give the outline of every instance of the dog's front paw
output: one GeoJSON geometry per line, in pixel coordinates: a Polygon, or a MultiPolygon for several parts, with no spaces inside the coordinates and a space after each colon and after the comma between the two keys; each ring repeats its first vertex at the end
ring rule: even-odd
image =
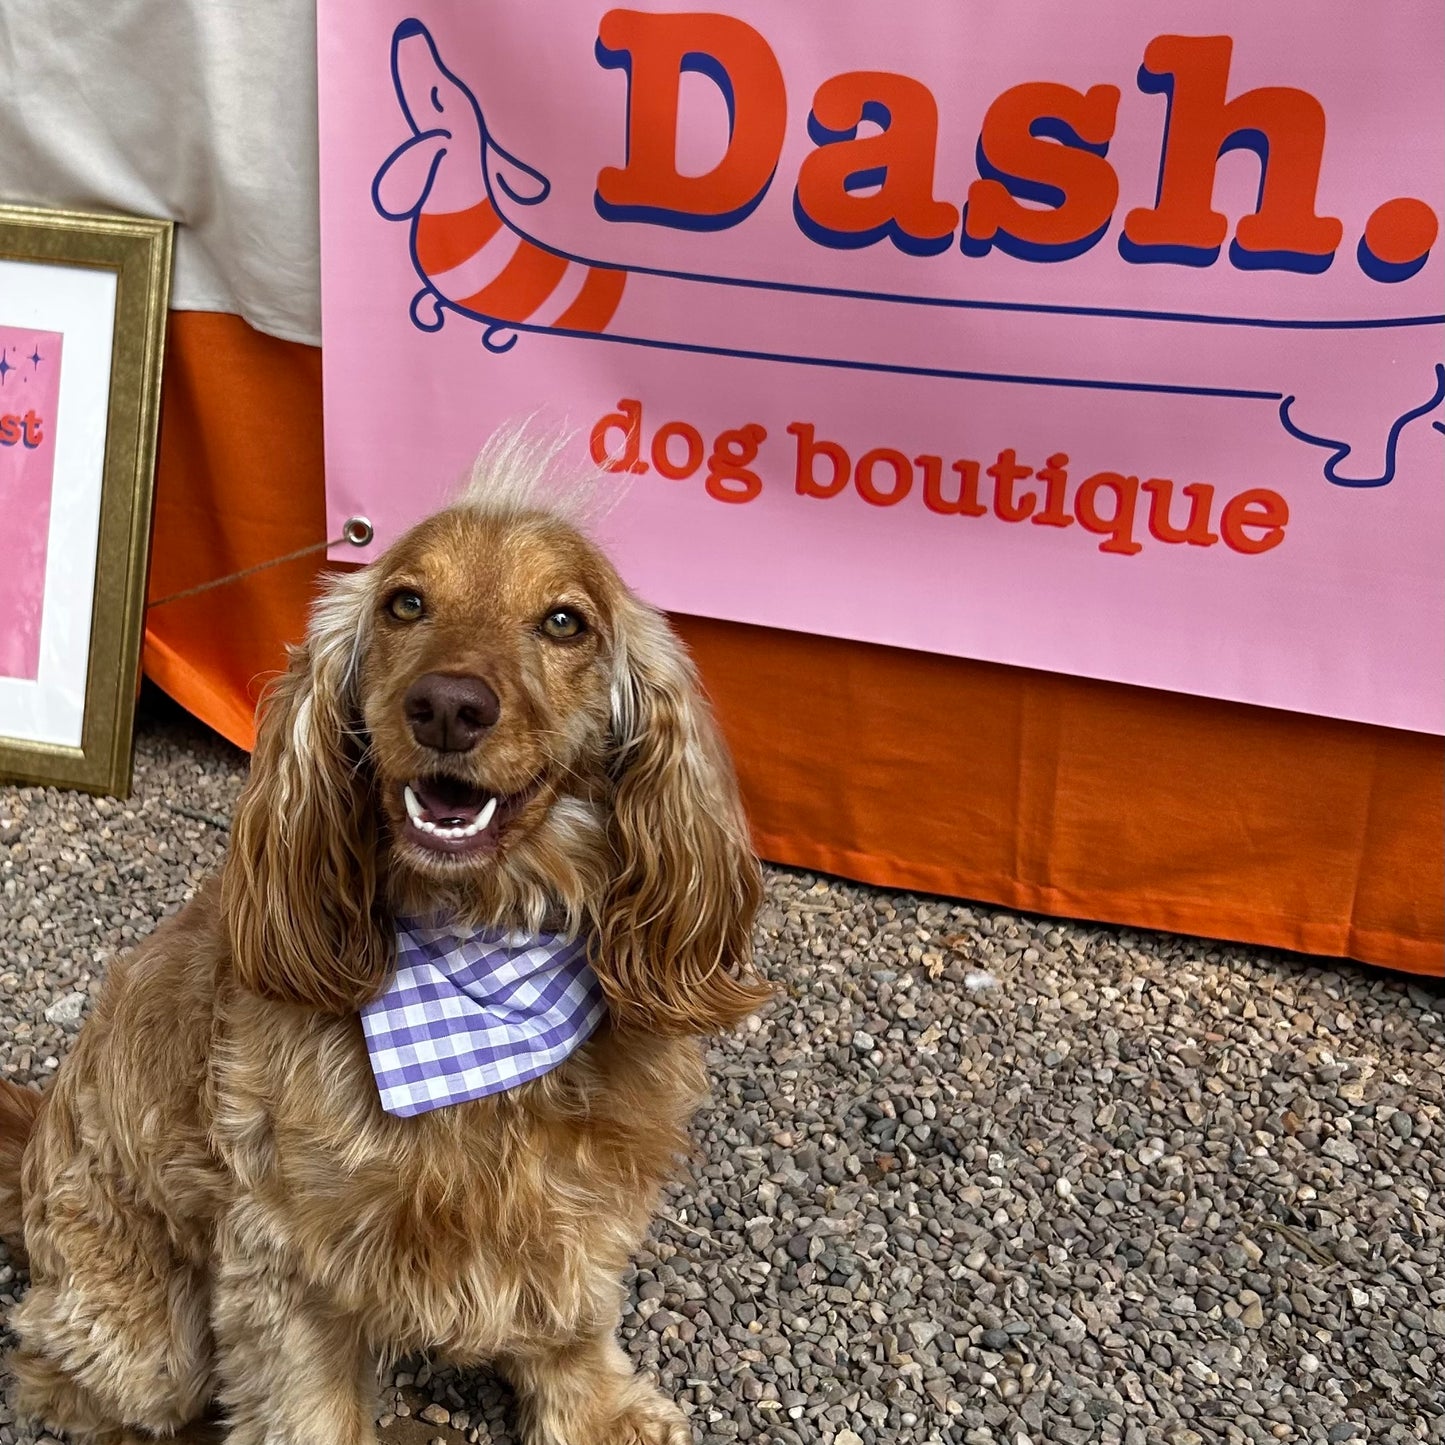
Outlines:
{"type": "Polygon", "coordinates": [[[512,1375],[522,1409],[523,1435],[528,1445],[694,1445],[694,1437],[681,1410],[647,1376],[635,1373],[616,1339],[601,1337],[560,1355],[517,1359],[512,1375]]]}
{"type": "Polygon", "coordinates": [[[659,1393],[651,1392],[641,1398],[628,1401],[613,1418],[598,1439],[587,1445],[693,1445],[693,1436],[682,1413],[677,1406],[659,1393]]]}

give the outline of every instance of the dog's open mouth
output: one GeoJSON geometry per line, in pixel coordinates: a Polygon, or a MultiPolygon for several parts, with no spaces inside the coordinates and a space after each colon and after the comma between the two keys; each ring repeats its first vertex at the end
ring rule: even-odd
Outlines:
{"type": "Polygon", "coordinates": [[[459,779],[441,775],[415,779],[402,787],[402,800],[408,820],[407,835],[410,841],[428,850],[453,856],[494,847],[504,827],[537,791],[534,785],[517,794],[502,795],[459,779]]]}

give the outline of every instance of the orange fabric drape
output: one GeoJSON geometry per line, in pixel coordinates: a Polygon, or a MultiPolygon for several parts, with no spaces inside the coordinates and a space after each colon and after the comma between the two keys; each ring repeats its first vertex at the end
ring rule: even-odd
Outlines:
{"type": "MultiPolygon", "coordinates": [[[[166,340],[149,595],[154,600],[325,540],[320,351],[260,334],[234,315],[173,311],[166,340]]],[[[284,666],[283,643],[299,640],[321,556],[314,556],[154,610],[148,614],[142,665],[149,678],[229,740],[248,750],[254,740],[253,713],[261,683],[284,666]]]]}
{"type": "MultiPolygon", "coordinates": [[[[680,618],[734,751],[760,850],[767,858],[879,884],[968,897],[1026,909],[1346,956],[1424,974],[1445,975],[1445,748],[1439,738],[1056,675],[701,619],[680,618]]],[[[257,334],[234,316],[177,312],[171,321],[159,458],[151,594],[154,598],[324,539],[319,352],[257,334]]],[[[244,748],[252,742],[251,713],[260,681],[284,664],[282,642],[299,638],[319,563],[310,558],[154,611],[147,620],[145,671],[190,710],[244,748]]]]}

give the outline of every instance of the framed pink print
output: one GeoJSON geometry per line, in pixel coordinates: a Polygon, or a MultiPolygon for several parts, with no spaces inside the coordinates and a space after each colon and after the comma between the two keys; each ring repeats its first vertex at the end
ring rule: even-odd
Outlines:
{"type": "Polygon", "coordinates": [[[121,794],[128,790],[150,524],[153,465],[171,251],[171,222],[0,206],[0,613],[0,776],[121,794]]]}

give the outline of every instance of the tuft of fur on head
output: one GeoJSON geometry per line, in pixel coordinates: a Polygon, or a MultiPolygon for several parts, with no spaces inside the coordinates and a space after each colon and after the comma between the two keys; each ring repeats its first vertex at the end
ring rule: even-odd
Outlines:
{"type": "Polygon", "coordinates": [[[534,430],[530,419],[499,429],[484,445],[458,491],[453,506],[500,520],[517,519],[533,514],[544,514],[569,525],[585,535],[591,535],[622,498],[630,486],[630,477],[561,463],[576,435],[565,431],[541,433],[534,430]]]}

